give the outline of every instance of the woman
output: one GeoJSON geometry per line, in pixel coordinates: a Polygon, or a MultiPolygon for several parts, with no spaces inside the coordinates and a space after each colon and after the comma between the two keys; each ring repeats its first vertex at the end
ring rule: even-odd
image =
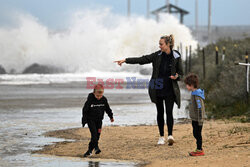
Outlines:
{"type": "Polygon", "coordinates": [[[180,90],[177,81],[179,81],[182,75],[183,75],[182,66],[181,56],[179,52],[173,49],[174,45],[174,38],[172,34],[168,36],[163,36],[160,38],[159,45],[160,50],[154,53],[147,55],[141,57],[127,58],[123,60],[115,61],[120,67],[123,63],[132,64],[138,64],[142,65],[145,64],[152,63],[153,69],[152,75],[149,86],[149,95],[152,102],[156,104],[157,112],[157,120],[160,136],[159,141],[158,139],[158,144],[165,144],[164,131],[164,108],[163,101],[165,101],[165,108],[167,117],[168,137],[168,141],[169,145],[173,145],[174,139],[172,135],[173,127],[173,109],[174,101],[180,109],[180,90]]]}

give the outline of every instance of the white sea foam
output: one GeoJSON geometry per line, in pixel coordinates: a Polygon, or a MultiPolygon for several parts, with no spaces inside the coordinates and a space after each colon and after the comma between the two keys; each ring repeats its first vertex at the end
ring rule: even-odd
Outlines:
{"type": "Polygon", "coordinates": [[[104,81],[110,78],[115,79],[121,79],[126,80],[126,77],[134,77],[144,79],[150,79],[150,76],[144,75],[142,75],[137,72],[138,73],[124,72],[105,72],[93,70],[89,71],[91,72],[81,73],[75,73],[55,74],[23,74],[11,75],[7,74],[3,75],[0,75],[0,85],[20,85],[41,84],[47,84],[60,83],[81,82],[87,81],[87,77],[95,77],[97,81],[97,79],[103,79],[104,81]]]}
{"type": "Polygon", "coordinates": [[[197,43],[193,38],[190,31],[186,26],[179,23],[178,19],[170,15],[161,15],[159,23],[152,19],[146,19],[142,17],[138,17],[134,16],[129,19],[123,16],[113,14],[108,8],[102,10],[86,10],[83,12],[76,12],[72,15],[71,22],[68,26],[65,31],[56,31],[52,33],[49,28],[41,24],[37,18],[28,15],[20,14],[17,19],[17,25],[11,28],[0,27],[0,63],[8,72],[14,68],[19,74],[28,66],[35,63],[58,66],[70,72],[77,73],[88,72],[92,70],[105,71],[119,70],[138,71],[139,66],[125,66],[120,68],[112,61],[128,57],[135,56],[139,56],[153,52],[158,50],[158,43],[160,36],[167,34],[174,34],[176,46],[182,41],[183,48],[188,45],[192,45],[194,50],[197,43]]]}

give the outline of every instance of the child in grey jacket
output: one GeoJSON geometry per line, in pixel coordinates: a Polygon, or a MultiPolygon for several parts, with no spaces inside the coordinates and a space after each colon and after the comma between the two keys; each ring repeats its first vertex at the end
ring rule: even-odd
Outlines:
{"type": "Polygon", "coordinates": [[[198,76],[194,74],[189,74],[185,79],[184,81],[186,85],[186,88],[190,91],[192,91],[191,96],[191,102],[189,106],[189,110],[190,118],[192,119],[193,135],[194,136],[196,140],[197,148],[195,151],[189,153],[190,156],[199,156],[204,155],[204,151],[202,148],[202,129],[204,120],[205,112],[204,99],[205,101],[204,90],[200,89],[198,89],[198,76]]]}

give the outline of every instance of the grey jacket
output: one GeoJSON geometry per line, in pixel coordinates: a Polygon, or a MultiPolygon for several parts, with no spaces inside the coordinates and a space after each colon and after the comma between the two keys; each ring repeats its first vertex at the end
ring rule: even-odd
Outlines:
{"type": "Polygon", "coordinates": [[[190,117],[193,121],[197,121],[199,125],[202,125],[204,121],[205,113],[205,107],[204,102],[205,98],[204,94],[204,90],[198,89],[194,91],[193,91],[191,95],[191,104],[189,106],[189,113],[190,117]]]}
{"type": "MultiPolygon", "coordinates": [[[[150,81],[151,84],[156,84],[158,83],[154,83],[158,78],[161,61],[162,56],[162,52],[160,50],[156,52],[149,55],[147,55],[140,57],[126,58],[126,63],[129,64],[140,64],[140,65],[152,63],[153,69],[152,75],[150,81]]],[[[182,65],[181,56],[179,52],[175,50],[172,51],[173,58],[171,64],[172,68],[171,69],[171,75],[175,75],[177,72],[179,76],[176,80],[172,80],[173,90],[174,88],[175,99],[174,99],[179,109],[181,104],[180,95],[180,90],[177,81],[179,81],[183,75],[182,65]]],[[[156,103],[157,101],[156,89],[149,86],[148,90],[150,98],[153,103],[156,103]]]]}

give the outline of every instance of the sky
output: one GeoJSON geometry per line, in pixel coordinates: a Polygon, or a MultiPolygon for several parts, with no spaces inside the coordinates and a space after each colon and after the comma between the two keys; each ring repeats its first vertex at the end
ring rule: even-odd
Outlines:
{"type": "MultiPolygon", "coordinates": [[[[13,16],[19,13],[31,15],[39,20],[43,24],[52,29],[63,29],[67,27],[67,23],[74,12],[88,9],[99,10],[97,9],[109,8],[115,14],[126,16],[127,14],[127,0],[0,0],[0,26],[6,26],[10,25],[13,20],[13,16]]],[[[249,20],[250,12],[249,8],[250,4],[250,0],[212,0],[212,25],[222,26],[225,25],[250,25],[250,18],[249,20]]],[[[184,24],[190,26],[195,24],[195,0],[168,0],[173,4],[177,4],[182,8],[190,12],[189,14],[184,17],[184,24]]],[[[132,17],[139,16],[146,17],[146,0],[131,0],[131,11],[132,17]]],[[[208,0],[199,0],[199,25],[207,25],[208,15],[208,0]]],[[[150,11],[154,10],[166,4],[166,0],[150,0],[150,11]]],[[[150,18],[154,18],[152,14],[150,18]]]]}

